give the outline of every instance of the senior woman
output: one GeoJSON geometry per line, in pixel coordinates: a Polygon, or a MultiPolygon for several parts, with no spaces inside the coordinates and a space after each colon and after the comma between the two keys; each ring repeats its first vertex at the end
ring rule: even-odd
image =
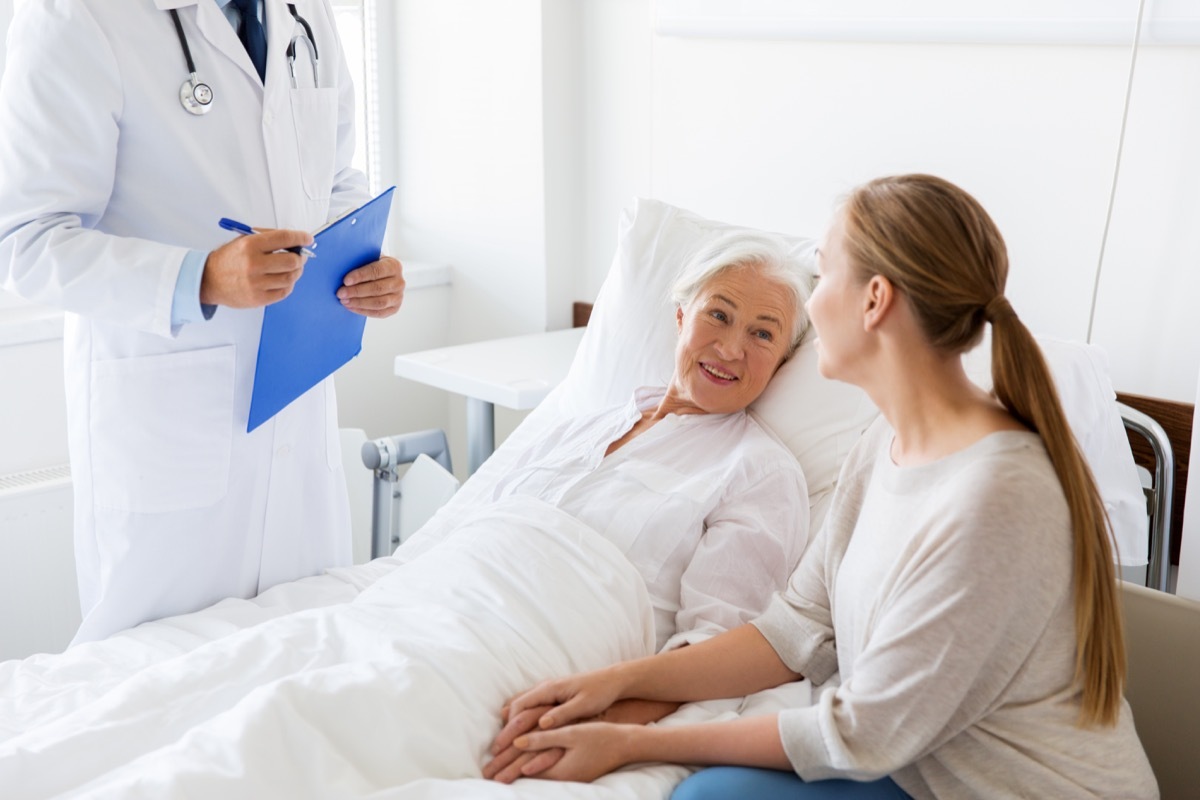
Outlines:
{"type": "MultiPolygon", "coordinates": [[[[482,505],[514,495],[530,495],[570,513],[619,546],[644,578],[654,605],[658,648],[672,646],[738,625],[766,604],[775,588],[782,587],[808,541],[807,485],[795,457],[745,411],[799,344],[808,326],[804,308],[812,280],[779,239],[758,234],[729,234],[715,239],[683,267],[672,289],[678,335],[673,375],[665,387],[642,387],[624,404],[560,424],[523,452],[483,498],[471,498],[482,505]]],[[[436,518],[395,553],[400,560],[411,561],[444,538],[458,520],[436,518]]]]}
{"type": "MultiPolygon", "coordinates": [[[[523,492],[552,503],[592,526],[620,547],[645,580],[654,607],[657,643],[661,651],[702,640],[751,620],[784,584],[808,541],[807,487],[795,458],[746,411],[804,337],[810,280],[779,240],[763,235],[731,234],[716,240],[683,268],[672,290],[678,334],[673,375],[665,387],[642,387],[625,404],[564,424],[522,455],[511,472],[495,486],[493,499],[523,492]]],[[[497,756],[484,767],[486,777],[513,778],[530,758],[511,749],[512,739],[532,726],[536,709],[510,722],[492,750],[497,756]]],[[[678,705],[632,701],[610,712],[606,718],[645,723],[663,717],[678,705]]]]}

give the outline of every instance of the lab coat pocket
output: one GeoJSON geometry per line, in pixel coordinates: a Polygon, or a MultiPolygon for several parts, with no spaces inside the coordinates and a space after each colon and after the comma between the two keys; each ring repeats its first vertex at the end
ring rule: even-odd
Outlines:
{"type": "Polygon", "coordinates": [[[232,444],[235,347],[231,345],[207,349],[94,362],[91,389],[91,459],[95,502],[98,506],[135,513],[158,513],[207,507],[224,498],[228,488],[232,444]]]}
{"type": "Polygon", "coordinates": [[[335,386],[335,380],[331,377],[325,380],[324,393],[326,416],[326,448],[327,466],[329,470],[334,471],[342,466],[342,455],[335,386]]]}
{"type": "Polygon", "coordinates": [[[328,200],[331,195],[336,157],[338,110],[336,90],[329,88],[303,88],[291,90],[291,103],[299,160],[299,170],[303,187],[308,198],[314,200],[328,200]]]}

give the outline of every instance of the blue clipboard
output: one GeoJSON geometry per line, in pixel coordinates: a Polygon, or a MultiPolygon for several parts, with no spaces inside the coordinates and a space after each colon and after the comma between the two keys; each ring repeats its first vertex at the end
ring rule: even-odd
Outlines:
{"type": "Polygon", "coordinates": [[[360,352],[366,318],[345,308],[336,295],[347,272],[380,259],[394,186],[359,208],[345,215],[314,234],[316,257],[306,262],[304,273],[288,297],[265,308],[264,313],[247,428],[248,433],[267,421],[297,398],[322,381],[360,352]]]}

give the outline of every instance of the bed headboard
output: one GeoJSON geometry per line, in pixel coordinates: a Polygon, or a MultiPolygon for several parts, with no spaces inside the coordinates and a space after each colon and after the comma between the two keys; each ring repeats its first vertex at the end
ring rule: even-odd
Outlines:
{"type": "Polygon", "coordinates": [[[572,309],[573,323],[572,327],[578,328],[581,327],[586,327],[591,315],[593,307],[593,303],[575,302],[572,309]]]}

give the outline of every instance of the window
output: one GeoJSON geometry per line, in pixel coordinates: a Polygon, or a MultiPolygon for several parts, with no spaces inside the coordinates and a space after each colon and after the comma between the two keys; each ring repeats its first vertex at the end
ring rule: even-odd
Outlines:
{"type": "Polygon", "coordinates": [[[336,24],[355,89],[355,121],[356,141],[354,165],[368,176],[370,188],[373,193],[379,191],[378,147],[377,64],[375,56],[376,26],[375,0],[332,0],[336,24]]]}

